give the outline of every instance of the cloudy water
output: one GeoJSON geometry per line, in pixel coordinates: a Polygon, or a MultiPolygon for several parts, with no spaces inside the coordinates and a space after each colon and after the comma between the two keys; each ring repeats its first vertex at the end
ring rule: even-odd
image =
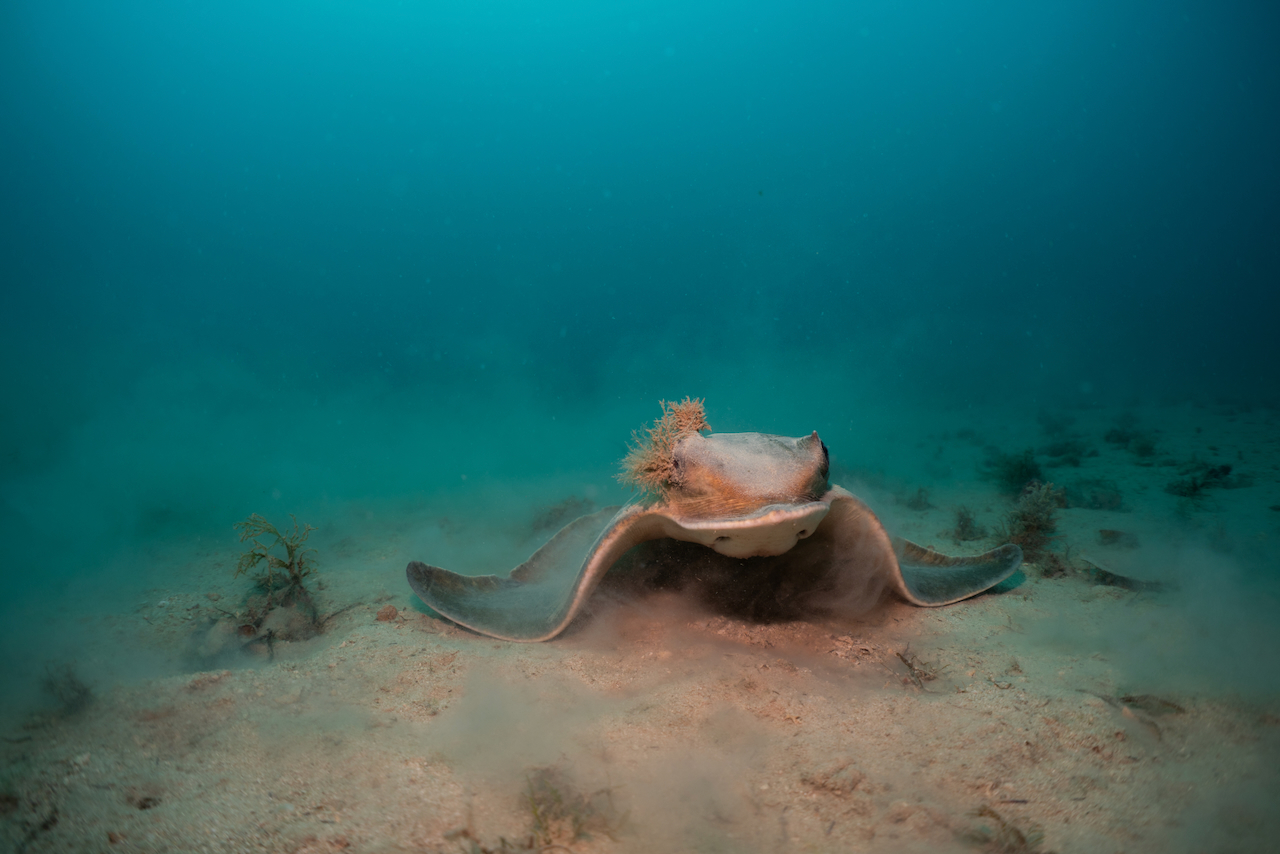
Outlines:
{"type": "MultiPolygon", "coordinates": [[[[1057,684],[1054,703],[1148,695],[1189,711],[1226,704],[1274,751],[1279,668],[1273,660],[1280,544],[1280,243],[1278,11],[1259,3],[389,3],[22,2],[0,11],[0,387],[1,715],[15,751],[1,780],[8,837],[36,852],[104,836],[65,820],[58,839],[26,794],[43,772],[34,747],[76,715],[76,685],[120,709],[150,682],[309,661],[368,627],[382,603],[436,625],[403,580],[408,559],[502,576],[572,517],[633,497],[614,477],[634,432],[660,415],[659,401],[702,397],[714,432],[819,433],[832,452],[832,480],[860,494],[894,532],[953,553],[996,546],[1028,480],[1060,489],[1054,538],[1014,582],[1054,598],[1013,649],[1059,674],[1058,655],[1108,663],[1109,673],[1057,684]],[[244,653],[209,647],[209,626],[241,627],[255,590],[234,525],[256,513],[278,526],[314,525],[319,634],[293,653],[270,650],[252,619],[244,653]],[[1132,607],[1108,598],[1113,576],[1162,584],[1132,607]],[[954,537],[962,507],[984,536],[954,537]]],[[[1263,814],[1183,795],[1192,840],[1261,842],[1263,814]]],[[[1170,850],[1171,781],[1153,779],[1119,811],[1139,825],[1134,850],[1170,850]]],[[[1060,852],[1125,838],[1112,827],[1091,838],[1048,810],[1028,813],[1060,852]]],[[[457,692],[535,707],[541,701],[480,673],[457,692]]],[[[1210,768],[1186,766],[1186,792],[1208,784],[1210,768]]],[[[668,809],[634,783],[637,811],[668,809]]],[[[707,759],[715,780],[736,780],[738,767],[707,759]]],[[[412,843],[454,849],[430,828],[412,843]]],[[[1275,798],[1275,770],[1250,784],[1275,798]]],[[[458,744],[488,739],[484,717],[458,744]]],[[[461,654],[490,643],[458,633],[461,654]]]]}

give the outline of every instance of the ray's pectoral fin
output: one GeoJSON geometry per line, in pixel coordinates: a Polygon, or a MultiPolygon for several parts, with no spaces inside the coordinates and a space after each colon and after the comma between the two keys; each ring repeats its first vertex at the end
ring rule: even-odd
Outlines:
{"type": "Polygon", "coordinates": [[[929,550],[909,541],[897,540],[893,545],[897,556],[902,588],[899,592],[909,601],[922,606],[938,606],[950,604],[986,591],[1013,575],[1021,567],[1022,551],[1016,544],[1007,544],[979,555],[964,557],[953,557],[929,550]]]}
{"type": "Polygon", "coordinates": [[[578,519],[566,526],[507,577],[489,576],[466,576],[416,561],[407,565],[407,578],[412,589],[429,607],[451,620],[483,634],[507,640],[531,642],[546,640],[560,633],[578,613],[606,570],[626,551],[640,542],[662,536],[663,520],[640,506],[611,507],[578,519]]]}
{"type": "Polygon", "coordinates": [[[912,542],[890,536],[872,510],[858,498],[839,486],[834,486],[823,499],[831,504],[824,531],[814,539],[828,550],[819,557],[835,569],[834,580],[818,585],[821,596],[818,605],[827,604],[829,610],[857,613],[877,600],[886,583],[903,599],[918,606],[939,606],[953,603],[986,591],[1013,575],[1021,565],[1022,553],[1017,545],[1009,544],[977,556],[953,557],[926,549],[912,542]]]}
{"type": "Polygon", "coordinates": [[[1021,565],[1022,551],[1016,544],[1007,544],[977,556],[954,557],[929,550],[907,540],[890,537],[877,517],[862,501],[837,485],[825,497],[833,504],[829,518],[834,526],[835,550],[846,564],[853,568],[852,574],[874,573],[887,578],[900,596],[915,605],[932,607],[951,604],[986,591],[1013,575],[1021,565]]]}

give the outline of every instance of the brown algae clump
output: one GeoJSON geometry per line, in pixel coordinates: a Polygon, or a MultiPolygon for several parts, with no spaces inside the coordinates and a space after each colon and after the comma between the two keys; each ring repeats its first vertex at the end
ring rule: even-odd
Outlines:
{"type": "Polygon", "coordinates": [[[674,448],[678,440],[684,436],[712,429],[705,418],[704,400],[686,397],[682,402],[660,401],[663,411],[662,416],[646,429],[644,436],[638,431],[633,432],[632,445],[623,461],[618,481],[657,496],[662,496],[674,473],[674,448]]]}
{"type": "Polygon", "coordinates": [[[266,594],[266,611],[278,604],[274,600],[276,589],[285,588],[284,601],[294,597],[309,601],[310,597],[303,580],[312,573],[316,550],[305,546],[306,539],[315,528],[308,524],[301,527],[293,515],[293,530],[282,532],[260,515],[255,513],[233,526],[239,533],[240,542],[253,542],[253,548],[239,557],[235,577],[265,565],[265,572],[256,581],[266,594]],[[285,551],[284,559],[272,551],[280,545],[285,551]],[[269,545],[259,541],[258,537],[275,537],[269,545]]]}
{"type": "Polygon", "coordinates": [[[1015,508],[1007,515],[998,536],[1021,547],[1026,561],[1033,562],[1041,558],[1056,538],[1057,510],[1065,506],[1065,494],[1052,483],[1042,484],[1032,480],[1023,490],[1015,508]]]}

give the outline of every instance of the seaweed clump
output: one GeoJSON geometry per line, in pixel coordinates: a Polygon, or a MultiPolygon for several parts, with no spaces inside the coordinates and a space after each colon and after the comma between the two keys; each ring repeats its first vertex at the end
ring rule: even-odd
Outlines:
{"type": "Polygon", "coordinates": [[[1041,557],[1055,537],[1057,510],[1065,505],[1063,491],[1051,483],[1042,484],[1033,480],[1023,490],[1014,509],[1010,512],[1003,523],[1000,533],[1001,537],[1020,546],[1027,561],[1034,561],[1041,557]]]}
{"type": "Polygon", "coordinates": [[[235,576],[260,568],[256,582],[263,595],[249,598],[244,615],[230,615],[239,621],[237,632],[247,648],[264,643],[267,653],[274,657],[274,641],[304,639],[319,634],[324,624],[305,581],[314,571],[316,549],[304,545],[314,527],[300,523],[293,516],[293,528],[282,532],[260,515],[253,514],[245,520],[236,524],[242,542],[253,542],[253,548],[240,556],[235,576]]]}
{"type": "Polygon", "coordinates": [[[280,603],[296,598],[310,599],[302,581],[313,571],[315,549],[304,546],[308,536],[315,528],[308,524],[300,525],[292,514],[293,532],[282,533],[262,516],[255,513],[233,526],[239,531],[239,542],[253,542],[253,548],[239,557],[235,577],[265,564],[265,572],[258,577],[257,583],[266,593],[266,609],[270,610],[275,604],[273,600],[276,590],[284,590],[280,603]],[[283,547],[285,554],[284,558],[273,552],[278,547],[283,547]],[[274,537],[274,541],[264,544],[258,537],[274,537]]]}
{"type": "Polygon", "coordinates": [[[989,448],[984,464],[989,474],[1004,493],[1011,494],[1019,494],[1029,483],[1039,480],[1042,476],[1042,471],[1031,448],[1027,448],[1021,454],[1006,454],[994,448],[989,448]]]}
{"type": "Polygon", "coordinates": [[[1155,456],[1156,450],[1156,444],[1154,436],[1149,433],[1144,432],[1133,437],[1128,444],[1128,449],[1136,456],[1142,459],[1148,459],[1155,456]]]}
{"type": "Polygon", "coordinates": [[[570,522],[593,511],[595,506],[591,500],[574,496],[570,496],[555,504],[545,507],[539,511],[532,521],[531,526],[533,533],[539,533],[558,530],[570,522]]]}
{"type": "Polygon", "coordinates": [[[683,401],[659,401],[663,411],[662,416],[646,429],[644,435],[637,431],[633,432],[631,446],[622,462],[622,470],[617,477],[620,482],[656,496],[663,495],[674,473],[674,448],[678,440],[687,435],[711,429],[705,417],[704,400],[686,397],[683,401]]]}
{"type": "Polygon", "coordinates": [[[924,661],[916,654],[911,652],[909,643],[905,651],[895,653],[897,657],[906,667],[909,675],[902,679],[904,684],[914,684],[919,690],[927,690],[924,683],[936,680],[947,669],[947,665],[939,665],[924,661]]]}
{"type": "Polygon", "coordinates": [[[929,491],[925,488],[920,486],[915,494],[905,499],[905,505],[912,510],[921,511],[932,509],[934,505],[929,500],[929,491]]]}
{"type": "Polygon", "coordinates": [[[1237,486],[1232,477],[1232,466],[1228,464],[1214,466],[1192,463],[1190,475],[1166,484],[1165,491],[1178,497],[1196,500],[1203,498],[1206,491],[1212,488],[1233,488],[1237,486]]]}
{"type": "Polygon", "coordinates": [[[1047,436],[1054,437],[1065,437],[1069,429],[1075,422],[1075,416],[1062,412],[1055,413],[1041,410],[1036,419],[1047,436]]]}
{"type": "Polygon", "coordinates": [[[309,639],[321,633],[328,621],[355,606],[350,605],[322,618],[306,582],[315,572],[316,550],[305,545],[310,533],[316,529],[293,518],[293,527],[280,530],[256,512],[234,526],[242,543],[252,543],[252,547],[238,558],[235,577],[256,571],[255,591],[247,595],[242,605],[231,612],[215,605],[212,609],[222,614],[222,618],[212,617],[192,634],[186,652],[194,669],[209,670],[221,666],[227,656],[237,652],[264,654],[274,659],[276,642],[309,639]]]}
{"type": "Polygon", "coordinates": [[[990,806],[984,805],[971,813],[974,817],[990,819],[994,826],[984,825],[963,835],[966,841],[994,854],[1036,854],[1041,851],[1044,838],[1043,830],[1040,826],[1032,824],[1024,831],[1002,816],[990,806]]]}
{"type": "Polygon", "coordinates": [[[1104,437],[1106,442],[1127,448],[1129,443],[1138,433],[1138,418],[1133,412],[1124,412],[1115,418],[1115,426],[1106,433],[1104,437]]]}
{"type": "Polygon", "coordinates": [[[967,506],[961,506],[956,511],[956,524],[951,533],[952,539],[958,542],[981,540],[987,536],[986,528],[978,524],[972,511],[967,506]]]}
{"type": "Polygon", "coordinates": [[[445,840],[458,844],[463,854],[544,854],[551,851],[574,852],[576,843],[595,839],[602,836],[615,841],[628,823],[629,811],[619,809],[614,802],[614,787],[607,787],[588,794],[580,791],[559,766],[531,768],[521,800],[530,815],[529,831],[514,839],[499,837],[496,845],[486,843],[471,823],[444,834],[445,840]]]}
{"type": "Polygon", "coordinates": [[[55,668],[51,665],[47,666],[45,676],[41,683],[42,690],[57,703],[59,713],[66,716],[75,716],[90,706],[94,699],[92,690],[89,685],[82,681],[71,664],[66,664],[61,668],[55,668]]]}
{"type": "Polygon", "coordinates": [[[1106,510],[1117,511],[1123,509],[1123,495],[1116,481],[1103,478],[1087,478],[1068,483],[1065,488],[1066,506],[1097,510],[1106,510]]]}
{"type": "Polygon", "coordinates": [[[580,793],[558,767],[535,768],[528,777],[524,799],[531,816],[531,847],[538,851],[557,849],[569,850],[567,846],[580,840],[590,839],[597,834],[614,839],[628,819],[628,813],[619,811],[613,801],[613,788],[605,788],[590,794],[580,793]]]}
{"type": "Polygon", "coordinates": [[[1137,428],[1138,421],[1137,417],[1131,413],[1124,413],[1116,419],[1116,425],[1105,434],[1104,439],[1109,443],[1125,448],[1141,459],[1149,459],[1156,454],[1156,444],[1154,435],[1148,431],[1141,430],[1137,428]]]}
{"type": "Polygon", "coordinates": [[[1059,466],[1080,467],[1083,458],[1087,456],[1097,456],[1097,451],[1088,447],[1082,440],[1074,438],[1066,438],[1057,440],[1042,448],[1042,453],[1050,458],[1050,466],[1059,466]]]}

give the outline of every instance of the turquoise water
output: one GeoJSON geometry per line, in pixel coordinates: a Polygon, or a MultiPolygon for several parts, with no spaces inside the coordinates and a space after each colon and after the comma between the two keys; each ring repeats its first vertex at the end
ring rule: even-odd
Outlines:
{"type": "Polygon", "coordinates": [[[658,398],[707,396],[715,427],[799,434],[818,428],[837,449],[853,440],[832,432],[858,422],[1001,404],[1030,424],[1040,409],[1177,400],[1273,406],[1277,393],[1275,209],[1275,14],[1250,5],[1051,4],[1030,8],[824,4],[790,12],[770,5],[458,6],[221,4],[216,10],[138,4],[16,3],[4,15],[5,180],[2,489],[7,599],[62,586],[116,550],[177,533],[218,534],[255,507],[306,513],[326,501],[387,498],[452,489],[467,471],[496,481],[565,470],[611,472],[630,430],[651,417],[658,398]]]}
{"type": "MultiPolygon", "coordinates": [[[[1095,446],[1114,419],[1136,411],[1179,465],[1220,452],[1197,412],[1261,424],[1221,454],[1252,480],[1208,521],[1193,507],[1186,547],[1218,544],[1219,598],[1205,607],[1206,660],[1194,665],[1227,689],[1274,694],[1277,667],[1253,659],[1256,644],[1271,643],[1277,516],[1275,409],[1280,400],[1278,215],[1280,13],[1265,4],[1188,2],[995,4],[365,3],[90,4],[11,2],[0,15],[3,200],[0,246],[0,533],[6,545],[0,579],[8,713],[36,704],[45,668],[87,658],[101,615],[131,611],[155,589],[202,589],[231,573],[190,556],[237,550],[231,524],[253,512],[314,522],[329,550],[369,519],[451,518],[498,527],[571,495],[602,505],[628,497],[612,477],[632,431],[657,415],[659,399],[704,396],[714,429],[822,435],[841,471],[883,496],[984,478],[976,449],[933,465],[934,447],[1043,447],[1045,413],[1080,413],[1095,446]]],[[[184,667],[158,649],[95,666],[97,684],[184,667]]],[[[459,564],[518,559],[525,544],[424,541],[459,564]]],[[[1159,488],[1173,471],[1130,494],[1128,508],[1164,523],[1186,517],[1159,488]]],[[[1163,552],[1151,572],[1202,578],[1195,564],[1163,552]]],[[[376,581],[398,591],[398,568],[376,581]]]]}

